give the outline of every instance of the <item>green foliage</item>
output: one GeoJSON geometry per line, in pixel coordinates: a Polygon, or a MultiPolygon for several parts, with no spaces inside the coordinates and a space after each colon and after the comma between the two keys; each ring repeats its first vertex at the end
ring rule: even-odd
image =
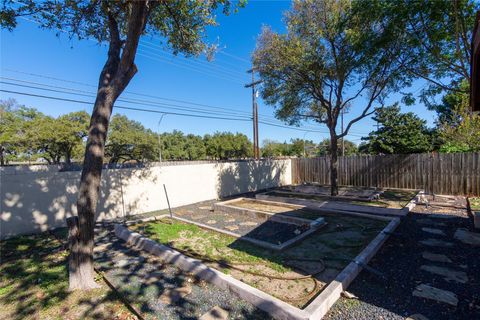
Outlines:
{"type": "Polygon", "coordinates": [[[454,116],[457,120],[458,123],[454,124],[447,123],[442,123],[439,128],[439,135],[440,139],[443,144],[440,148],[440,152],[450,153],[459,152],[476,152],[480,151],[480,115],[476,114],[472,114],[463,108],[463,111],[454,111],[454,116]]]}
{"type": "Polygon", "coordinates": [[[74,112],[63,115],[56,118],[42,115],[34,119],[28,126],[27,136],[31,146],[36,154],[43,158],[50,164],[59,164],[63,159],[67,164],[71,162],[72,158],[76,156],[79,161],[82,155],[84,138],[86,137],[88,132],[89,116],[84,110],[80,112],[74,112]]]}
{"type": "MultiPolygon", "coordinates": [[[[99,1],[77,0],[64,1],[50,0],[41,1],[29,0],[19,0],[17,1],[3,1],[4,4],[0,10],[0,26],[11,31],[17,26],[17,17],[27,15],[40,24],[40,27],[68,32],[71,38],[76,37],[80,39],[91,38],[95,39],[100,43],[111,41],[111,22],[115,21],[122,40],[135,41],[134,39],[127,39],[127,34],[132,25],[129,20],[132,12],[132,1],[99,1]]],[[[209,1],[195,0],[180,0],[176,1],[149,1],[143,34],[157,34],[165,41],[175,54],[181,52],[187,55],[195,55],[215,49],[205,42],[207,27],[217,25],[216,16],[221,7],[224,14],[228,14],[233,10],[244,6],[246,2],[242,0],[234,4],[229,0],[213,0],[209,1]]],[[[142,23],[142,20],[134,21],[134,24],[142,23]]]]}
{"type": "MultiPolygon", "coordinates": [[[[347,156],[353,155],[357,153],[358,153],[358,148],[356,144],[346,139],[345,139],[344,143],[345,151],[344,155],[347,156]]],[[[318,155],[321,156],[329,155],[330,153],[330,139],[324,139],[321,143],[320,141],[320,146],[318,150],[318,155]]],[[[337,143],[338,149],[341,154],[342,151],[342,141],[338,139],[337,143]]]]}
{"type": "MultiPolygon", "coordinates": [[[[83,157],[85,138],[87,134],[89,116],[85,111],[68,113],[55,118],[45,115],[33,108],[28,108],[19,105],[13,100],[0,102],[0,145],[2,153],[2,165],[6,164],[11,161],[34,161],[41,158],[52,164],[69,163],[73,160],[81,161],[83,157]]],[[[252,145],[247,136],[239,133],[220,132],[210,135],[201,136],[190,134],[186,135],[177,130],[159,135],[146,128],[139,122],[129,119],[123,115],[115,114],[111,120],[105,151],[105,160],[110,163],[139,162],[159,161],[161,146],[162,160],[191,160],[214,159],[218,160],[247,158],[252,156],[252,145]]]]}
{"type": "MultiPolygon", "coordinates": [[[[473,152],[480,151],[480,115],[470,113],[470,97],[467,92],[453,91],[442,97],[442,103],[435,106],[435,110],[438,116],[438,134],[441,145],[439,151],[447,153],[464,152],[473,152]]],[[[465,81],[460,84],[460,88],[469,88],[469,84],[465,81]]]]}
{"type": "Polygon", "coordinates": [[[383,108],[377,110],[373,119],[378,122],[380,126],[377,130],[370,133],[368,137],[363,139],[367,141],[359,147],[362,152],[374,154],[403,154],[429,152],[433,149],[432,144],[432,133],[426,126],[426,122],[411,112],[401,114],[399,105],[392,106],[383,108]]]}
{"type": "Polygon", "coordinates": [[[418,0],[414,1],[404,0],[395,1],[384,0],[362,1],[367,11],[374,10],[382,15],[384,19],[394,21],[398,27],[396,34],[402,38],[404,49],[410,51],[411,58],[405,61],[405,70],[416,78],[425,79],[430,84],[421,93],[422,101],[435,111],[436,104],[430,99],[442,91],[453,92],[468,92],[468,88],[460,86],[461,82],[469,83],[470,75],[470,56],[472,33],[475,22],[475,14],[480,8],[480,2],[473,0],[418,0]]]}
{"type": "Polygon", "coordinates": [[[152,161],[157,159],[158,141],[155,134],[151,130],[147,130],[142,124],[136,121],[128,119],[126,116],[117,114],[112,117],[109,128],[109,132],[105,150],[105,155],[109,162],[112,163],[131,161],[143,162],[148,160],[152,161]]]}
{"type": "Polygon", "coordinates": [[[311,140],[306,140],[297,138],[295,139],[291,139],[290,143],[284,142],[283,143],[272,140],[265,139],[262,144],[262,156],[267,158],[271,157],[290,156],[303,157],[303,156],[307,157],[316,156],[320,152],[321,146],[315,143],[311,140]]]}
{"type": "Polygon", "coordinates": [[[246,135],[239,133],[234,134],[229,132],[217,132],[212,135],[205,135],[204,140],[206,148],[206,153],[209,158],[218,160],[233,159],[237,159],[251,157],[253,154],[253,148],[252,144],[248,139],[246,135]]]}
{"type": "Polygon", "coordinates": [[[85,112],[74,112],[55,118],[45,115],[33,108],[28,108],[19,105],[13,100],[8,101],[2,101],[0,104],[1,120],[0,133],[0,142],[2,157],[2,165],[11,161],[34,160],[40,158],[45,159],[48,163],[57,164],[63,160],[69,164],[74,157],[78,159],[82,157],[83,141],[87,134],[89,115],[85,112]]]}
{"type": "Polygon", "coordinates": [[[306,118],[311,118],[335,130],[340,111],[348,107],[367,111],[360,114],[363,118],[375,102],[381,102],[382,95],[389,89],[397,88],[407,80],[400,70],[401,66],[394,57],[399,54],[398,39],[391,37],[390,28],[395,28],[392,24],[385,25],[380,29],[373,13],[362,11],[362,1],[358,4],[347,1],[312,0],[308,1],[294,1],[292,8],[286,15],[287,34],[278,34],[266,26],[257,41],[257,47],[254,53],[254,62],[260,73],[262,80],[262,96],[267,103],[277,107],[277,117],[290,122],[295,123],[306,118]],[[367,100],[366,104],[352,103],[363,93],[367,100]]]}

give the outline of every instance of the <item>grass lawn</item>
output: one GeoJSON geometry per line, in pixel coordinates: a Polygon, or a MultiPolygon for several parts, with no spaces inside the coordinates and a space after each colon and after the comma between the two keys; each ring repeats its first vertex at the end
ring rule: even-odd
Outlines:
{"type": "MultiPolygon", "coordinates": [[[[209,230],[203,229],[195,225],[165,218],[163,220],[137,224],[129,227],[151,239],[179,250],[192,257],[202,259],[207,264],[231,276],[293,305],[302,308],[306,306],[311,299],[325,288],[348,263],[385,227],[388,222],[360,217],[321,214],[327,222],[325,226],[298,244],[283,251],[277,252],[259,247],[230,236],[209,230]],[[281,279],[265,277],[266,276],[285,278],[281,279]],[[310,274],[314,277],[304,278],[310,274]],[[221,262],[225,262],[232,266],[225,265],[221,262]],[[256,275],[251,273],[261,273],[256,275]]],[[[317,212],[302,210],[287,213],[308,219],[315,219],[320,216],[317,212]]]]}
{"type": "MultiPolygon", "coordinates": [[[[0,270],[0,319],[130,319],[135,319],[124,305],[118,300],[116,295],[100,280],[101,288],[85,292],[68,292],[67,251],[62,250],[61,244],[47,232],[36,236],[22,236],[0,242],[1,259],[0,270]]],[[[65,231],[61,230],[58,235],[64,235],[65,231]]]]}

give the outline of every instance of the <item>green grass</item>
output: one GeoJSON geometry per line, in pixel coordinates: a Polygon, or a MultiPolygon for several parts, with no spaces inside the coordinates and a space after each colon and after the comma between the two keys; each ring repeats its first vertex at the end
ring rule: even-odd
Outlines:
{"type": "Polygon", "coordinates": [[[160,243],[169,245],[177,249],[194,251],[210,259],[219,260],[231,263],[262,263],[276,271],[281,272],[289,270],[282,265],[280,259],[269,251],[239,240],[237,238],[203,229],[195,225],[173,220],[164,220],[169,223],[155,222],[150,222],[146,224],[142,224],[131,227],[142,233],[148,237],[160,243]]]}
{"type": "Polygon", "coordinates": [[[469,198],[470,206],[471,210],[476,211],[480,211],[480,197],[475,197],[473,198],[469,198]]]}

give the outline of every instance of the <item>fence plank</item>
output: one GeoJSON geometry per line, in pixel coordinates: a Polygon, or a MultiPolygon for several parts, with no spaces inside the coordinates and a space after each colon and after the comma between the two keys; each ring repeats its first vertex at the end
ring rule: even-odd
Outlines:
{"type": "MultiPolygon", "coordinates": [[[[340,185],[418,189],[423,189],[429,193],[444,194],[459,194],[480,196],[480,153],[436,154],[392,155],[357,155],[345,157],[339,157],[338,181],[340,185]]],[[[313,182],[325,185],[330,183],[330,157],[292,159],[292,182],[297,184],[307,182],[313,182]]]]}

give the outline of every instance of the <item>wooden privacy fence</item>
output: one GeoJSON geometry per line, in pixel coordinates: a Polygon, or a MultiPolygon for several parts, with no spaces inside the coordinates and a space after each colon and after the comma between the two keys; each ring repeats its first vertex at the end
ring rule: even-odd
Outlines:
{"type": "MultiPolygon", "coordinates": [[[[439,194],[466,195],[473,195],[480,196],[480,153],[464,153],[444,154],[433,153],[429,154],[387,155],[360,155],[344,157],[339,157],[338,185],[374,187],[383,187],[413,189],[422,189],[429,193],[439,194]]],[[[308,182],[312,182],[326,185],[330,184],[330,157],[319,157],[317,158],[304,158],[292,159],[292,183],[297,184],[308,182]]]]}

